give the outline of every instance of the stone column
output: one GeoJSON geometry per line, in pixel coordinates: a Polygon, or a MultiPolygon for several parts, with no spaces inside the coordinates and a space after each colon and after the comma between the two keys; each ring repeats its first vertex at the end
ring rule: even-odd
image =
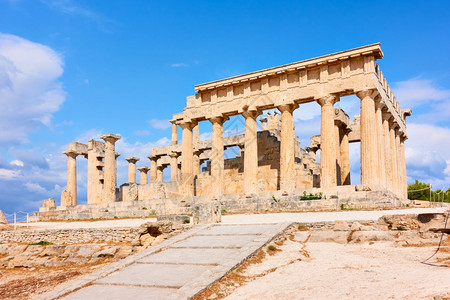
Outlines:
{"type": "Polygon", "coordinates": [[[398,126],[395,131],[395,143],[397,159],[397,166],[396,164],[397,170],[397,189],[396,189],[398,197],[402,198],[403,192],[402,190],[403,180],[401,156],[400,134],[398,126]]]}
{"type": "Polygon", "coordinates": [[[340,129],[340,157],[341,179],[341,184],[344,185],[351,185],[350,172],[349,148],[349,146],[348,131],[350,131],[346,128],[342,127],[340,129]]]}
{"type": "Polygon", "coordinates": [[[148,171],[151,169],[148,167],[139,167],[138,170],[140,173],[140,183],[141,185],[148,184],[148,171]]]}
{"type": "Polygon", "coordinates": [[[383,125],[382,108],[385,106],[381,99],[380,95],[375,99],[376,121],[376,126],[377,130],[376,132],[378,140],[378,146],[377,150],[378,162],[379,162],[377,170],[378,170],[378,182],[381,187],[385,190],[387,187],[387,178],[385,164],[385,157],[384,136],[383,129],[383,125]]]}
{"type": "Polygon", "coordinates": [[[341,174],[341,164],[340,145],[341,145],[340,126],[335,122],[335,127],[334,125],[335,132],[334,136],[335,138],[335,147],[336,155],[335,153],[336,161],[336,185],[338,186],[342,185],[341,174]]]}
{"type": "Polygon", "coordinates": [[[247,111],[242,114],[245,118],[245,133],[244,144],[245,142],[244,151],[244,193],[248,195],[258,192],[257,180],[258,166],[258,151],[257,130],[256,118],[260,114],[256,111],[247,111]]]}
{"type": "Polygon", "coordinates": [[[157,167],[157,179],[159,182],[163,182],[164,181],[163,178],[163,172],[165,168],[165,166],[163,165],[161,165],[157,167]]]}
{"type": "Polygon", "coordinates": [[[295,161],[294,129],[293,118],[293,111],[299,106],[295,104],[285,104],[277,107],[281,114],[281,130],[280,153],[280,189],[285,193],[292,191],[295,187],[294,168],[293,168],[295,161]]]}
{"type": "Polygon", "coordinates": [[[334,110],[333,105],[340,99],[333,95],[329,95],[316,100],[321,106],[321,135],[320,139],[321,147],[320,167],[321,171],[320,176],[321,188],[327,188],[337,186],[336,175],[336,148],[337,148],[335,135],[334,120],[334,110]]]}
{"type": "Polygon", "coordinates": [[[402,187],[401,194],[403,199],[408,199],[407,190],[407,180],[406,169],[405,154],[404,143],[406,139],[405,135],[400,138],[400,165],[402,176],[402,187]]]}
{"type": "Polygon", "coordinates": [[[375,188],[378,186],[378,167],[379,163],[378,158],[378,145],[377,128],[375,118],[375,103],[374,98],[377,93],[373,90],[367,90],[356,93],[361,101],[360,126],[361,138],[361,152],[361,184],[375,188]]]}
{"type": "Polygon", "coordinates": [[[175,152],[171,152],[169,155],[170,157],[171,175],[171,181],[177,181],[178,179],[178,166],[177,159],[179,155],[179,154],[175,152]]]}
{"type": "Polygon", "coordinates": [[[192,130],[196,123],[192,122],[186,122],[179,125],[182,129],[182,153],[181,176],[182,186],[181,190],[186,196],[193,195],[194,190],[193,187],[193,143],[192,130]]]}
{"type": "Polygon", "coordinates": [[[195,176],[199,174],[200,172],[200,166],[201,164],[200,159],[200,155],[202,151],[197,148],[194,148],[193,155],[193,175],[195,176]]]}
{"type": "Polygon", "coordinates": [[[67,156],[68,160],[67,167],[67,185],[66,190],[69,195],[65,197],[62,197],[61,206],[73,206],[77,205],[77,181],[76,158],[79,154],[73,151],[69,150],[62,152],[67,156]]]}
{"type": "Polygon", "coordinates": [[[391,191],[395,194],[399,193],[398,192],[398,172],[397,155],[395,131],[397,124],[392,121],[391,121],[389,125],[389,136],[390,140],[389,145],[390,145],[391,161],[390,167],[392,176],[392,187],[391,191]]]}
{"type": "Polygon", "coordinates": [[[389,121],[392,116],[388,111],[384,112],[384,110],[382,114],[383,120],[382,124],[383,130],[383,145],[385,156],[385,161],[384,161],[386,176],[386,186],[388,190],[393,191],[393,181],[392,166],[391,149],[390,134],[389,125],[389,121]]]}
{"type": "Polygon", "coordinates": [[[129,163],[128,174],[128,183],[136,183],[136,162],[140,160],[139,158],[133,157],[129,157],[125,160],[129,163]]]}
{"type": "Polygon", "coordinates": [[[212,138],[211,161],[211,193],[212,199],[218,199],[224,192],[224,152],[223,129],[223,124],[225,120],[223,117],[215,117],[209,120],[212,124],[212,138]]]}
{"type": "Polygon", "coordinates": [[[150,160],[150,183],[154,183],[156,181],[157,177],[157,166],[158,156],[148,156],[148,157],[150,160]]]}
{"type": "Polygon", "coordinates": [[[99,137],[105,141],[105,156],[104,179],[104,192],[103,203],[115,202],[116,198],[116,187],[117,181],[115,149],[115,142],[119,140],[121,137],[117,135],[110,134],[106,134],[99,137]]]}
{"type": "Polygon", "coordinates": [[[177,143],[177,127],[176,123],[172,123],[172,145],[176,145],[177,143]]]}

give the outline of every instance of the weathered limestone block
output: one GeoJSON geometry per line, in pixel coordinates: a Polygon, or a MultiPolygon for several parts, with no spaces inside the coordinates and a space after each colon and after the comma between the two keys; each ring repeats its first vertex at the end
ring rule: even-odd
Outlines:
{"type": "Polygon", "coordinates": [[[0,224],[6,224],[8,223],[5,216],[1,210],[0,211],[0,224]]]}
{"type": "Polygon", "coordinates": [[[341,244],[346,244],[348,238],[349,232],[343,231],[335,232],[337,231],[314,231],[310,233],[309,242],[333,242],[341,244]]]}
{"type": "Polygon", "coordinates": [[[51,208],[55,207],[55,202],[54,198],[50,198],[43,200],[43,204],[42,207],[51,208]]]}
{"type": "Polygon", "coordinates": [[[392,230],[418,230],[419,228],[419,223],[416,215],[386,215],[381,217],[378,221],[378,222],[381,226],[385,226],[387,229],[392,230]]]}
{"type": "Polygon", "coordinates": [[[192,209],[193,211],[193,221],[194,225],[198,224],[217,223],[221,222],[221,206],[220,202],[216,201],[200,203],[194,204],[192,209]]]}
{"type": "Polygon", "coordinates": [[[70,192],[66,190],[64,190],[61,195],[61,206],[71,206],[72,204],[72,196],[70,192]]]}
{"type": "Polygon", "coordinates": [[[349,231],[350,229],[350,228],[347,222],[345,221],[341,221],[337,220],[336,222],[335,220],[334,231],[349,231]]]}
{"type": "Polygon", "coordinates": [[[390,232],[386,231],[355,231],[351,236],[351,240],[348,242],[353,243],[361,243],[375,241],[394,241],[394,237],[390,232]]]}

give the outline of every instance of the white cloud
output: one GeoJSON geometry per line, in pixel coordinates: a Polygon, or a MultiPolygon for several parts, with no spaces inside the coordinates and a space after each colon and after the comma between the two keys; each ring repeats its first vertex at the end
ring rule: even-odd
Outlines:
{"type": "Polygon", "coordinates": [[[425,124],[413,123],[408,125],[408,134],[409,138],[405,143],[405,157],[407,165],[407,173],[409,182],[417,179],[421,181],[430,182],[434,186],[446,185],[447,189],[450,182],[450,175],[448,171],[450,168],[450,152],[447,150],[450,149],[450,129],[430,124],[425,124]]]}
{"type": "Polygon", "coordinates": [[[450,99],[450,90],[441,88],[436,85],[432,80],[424,79],[420,79],[415,78],[407,80],[394,83],[392,88],[397,99],[400,103],[402,107],[409,107],[413,108],[427,103],[433,101],[441,101],[450,99]]]}
{"type": "Polygon", "coordinates": [[[21,173],[20,170],[12,170],[1,168],[0,169],[0,180],[11,180],[19,177],[21,173]]]}
{"type": "Polygon", "coordinates": [[[153,127],[153,128],[161,130],[165,130],[171,127],[173,125],[168,120],[152,119],[147,122],[153,127]]]}
{"type": "Polygon", "coordinates": [[[182,63],[174,63],[170,65],[171,67],[175,68],[184,67],[188,67],[189,65],[190,64],[182,63]]]}
{"type": "Polygon", "coordinates": [[[24,162],[19,160],[14,160],[9,163],[12,165],[22,167],[24,166],[24,162]]]}
{"type": "Polygon", "coordinates": [[[13,35],[0,33],[0,146],[23,143],[27,141],[28,134],[42,125],[49,126],[51,122],[52,114],[59,110],[65,99],[65,93],[61,84],[56,80],[63,74],[63,63],[60,55],[48,47],[21,38],[13,35]]]}
{"type": "Polygon", "coordinates": [[[35,192],[40,194],[44,194],[48,191],[47,190],[38,184],[34,183],[30,183],[28,182],[24,184],[28,191],[33,192],[35,192]]]}
{"type": "Polygon", "coordinates": [[[150,134],[150,131],[146,130],[137,130],[133,132],[135,134],[133,135],[142,136],[146,136],[150,134]]]}

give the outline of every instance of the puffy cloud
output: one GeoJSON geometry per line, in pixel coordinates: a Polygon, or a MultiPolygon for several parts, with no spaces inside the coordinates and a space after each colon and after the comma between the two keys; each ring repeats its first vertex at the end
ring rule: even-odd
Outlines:
{"type": "Polygon", "coordinates": [[[408,125],[408,134],[409,138],[405,143],[405,158],[407,166],[408,180],[412,181],[416,179],[427,182],[431,182],[434,186],[447,185],[450,181],[450,175],[448,171],[450,168],[450,153],[448,150],[450,147],[450,128],[442,127],[436,125],[420,123],[412,123],[408,125]]]}
{"type": "Polygon", "coordinates": [[[407,80],[394,83],[393,87],[396,97],[400,102],[403,107],[416,107],[422,105],[431,101],[436,102],[450,99],[450,90],[441,88],[436,85],[432,80],[424,79],[420,79],[414,78],[407,80]]]}
{"type": "Polygon", "coordinates": [[[147,122],[153,127],[153,128],[161,130],[165,130],[171,127],[173,125],[168,120],[152,119],[147,122]]]}
{"type": "Polygon", "coordinates": [[[63,74],[63,63],[60,55],[48,47],[13,35],[0,33],[0,107],[3,107],[0,111],[0,147],[9,144],[19,144],[27,141],[27,135],[41,125],[49,126],[53,112],[57,112],[65,99],[65,93],[61,84],[56,80],[63,74]]]}

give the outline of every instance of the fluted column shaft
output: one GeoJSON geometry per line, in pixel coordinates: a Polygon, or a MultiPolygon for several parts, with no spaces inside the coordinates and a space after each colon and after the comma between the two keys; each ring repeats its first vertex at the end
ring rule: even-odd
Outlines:
{"type": "Polygon", "coordinates": [[[150,162],[150,183],[154,183],[156,181],[157,177],[157,165],[158,157],[154,156],[149,156],[150,162]]]}
{"type": "Polygon", "coordinates": [[[393,182],[392,161],[391,154],[392,156],[391,149],[391,145],[389,125],[389,119],[391,118],[391,114],[388,112],[383,112],[383,138],[384,140],[383,145],[385,156],[385,160],[384,162],[386,174],[386,186],[388,190],[393,191],[393,186],[394,186],[393,182]]]}
{"type": "Polygon", "coordinates": [[[340,130],[339,125],[335,123],[334,130],[335,128],[335,135],[334,133],[335,143],[335,147],[336,155],[335,153],[336,161],[336,185],[338,186],[342,185],[341,174],[341,164],[340,145],[341,145],[340,130]]]}
{"type": "Polygon", "coordinates": [[[170,156],[171,175],[171,181],[177,181],[178,179],[178,165],[177,160],[178,154],[176,153],[171,153],[170,156]]]}
{"type": "Polygon", "coordinates": [[[398,129],[399,128],[396,128],[395,133],[395,143],[397,159],[397,166],[396,164],[397,172],[397,193],[398,197],[402,197],[403,194],[402,189],[403,181],[401,151],[400,135],[398,129]]]}
{"type": "Polygon", "coordinates": [[[384,136],[383,131],[383,124],[382,109],[385,105],[381,102],[381,98],[377,97],[375,105],[376,113],[376,121],[378,144],[377,150],[378,160],[378,179],[379,185],[386,189],[387,185],[387,180],[385,164],[386,159],[385,158],[384,136]]]}
{"type": "Polygon", "coordinates": [[[69,203],[61,203],[61,205],[66,206],[73,206],[77,205],[77,178],[76,157],[79,155],[75,152],[71,151],[65,151],[64,154],[66,154],[68,159],[67,164],[67,185],[66,189],[68,193],[69,191],[71,202],[69,203]]]}
{"type": "Polygon", "coordinates": [[[320,165],[321,173],[320,177],[321,188],[327,188],[337,186],[336,173],[336,149],[338,146],[336,143],[337,140],[335,136],[336,132],[334,122],[334,110],[333,105],[340,99],[335,96],[329,95],[316,100],[321,106],[321,139],[320,137],[321,149],[320,165]]]}
{"type": "Polygon", "coordinates": [[[392,180],[392,192],[397,195],[398,189],[398,174],[397,153],[396,145],[395,128],[396,124],[395,126],[392,122],[390,125],[389,131],[390,143],[391,163],[390,170],[391,168],[392,180]]]}
{"type": "Polygon", "coordinates": [[[402,138],[400,140],[400,164],[402,175],[402,187],[401,194],[403,199],[407,199],[408,198],[407,193],[407,179],[406,168],[405,155],[405,151],[404,144],[405,140],[406,139],[402,138]]]}
{"type": "Polygon", "coordinates": [[[212,138],[211,161],[211,194],[213,199],[216,199],[221,196],[224,192],[224,150],[223,131],[223,127],[224,117],[216,117],[209,120],[212,122],[212,138]]]}
{"type": "Polygon", "coordinates": [[[375,117],[375,110],[374,91],[369,90],[367,91],[358,92],[357,95],[361,101],[360,123],[361,139],[361,152],[360,150],[361,158],[361,183],[372,187],[379,185],[378,176],[378,167],[379,163],[378,158],[378,146],[377,129],[375,117]]]}
{"type": "Polygon", "coordinates": [[[172,124],[172,136],[171,141],[172,145],[176,145],[177,143],[177,124],[173,123],[172,124]]]}
{"type": "Polygon", "coordinates": [[[157,169],[157,179],[159,182],[163,182],[164,181],[163,178],[163,172],[165,168],[164,166],[159,166],[157,169]]]}
{"type": "Polygon", "coordinates": [[[116,163],[115,142],[120,139],[120,136],[109,134],[100,136],[105,142],[105,155],[104,178],[104,194],[103,201],[104,203],[115,202],[116,198],[116,188],[117,180],[116,163]]]}
{"type": "Polygon", "coordinates": [[[244,151],[244,193],[249,194],[255,193],[258,191],[257,186],[258,160],[258,151],[257,132],[257,128],[256,119],[258,115],[258,111],[248,111],[243,113],[245,120],[245,124],[244,151]]]}
{"type": "Polygon", "coordinates": [[[149,168],[147,167],[139,167],[138,169],[140,173],[140,183],[141,185],[148,184],[148,174],[149,168]]]}
{"type": "Polygon", "coordinates": [[[290,191],[295,188],[294,168],[293,168],[295,160],[294,135],[293,112],[298,106],[294,104],[286,104],[278,107],[278,109],[281,113],[281,130],[280,153],[280,189],[285,192],[290,191]]]}
{"type": "Polygon", "coordinates": [[[194,190],[193,189],[193,142],[192,129],[196,124],[191,122],[187,122],[180,125],[182,128],[182,159],[181,170],[182,190],[185,195],[193,195],[194,190]]]}
{"type": "Polygon", "coordinates": [[[138,158],[130,157],[125,159],[129,162],[128,171],[128,182],[131,183],[136,183],[136,162],[140,160],[138,158]]]}
{"type": "Polygon", "coordinates": [[[349,143],[348,132],[346,128],[341,128],[340,133],[340,156],[341,178],[341,184],[344,185],[349,185],[351,184],[350,175],[350,169],[349,148],[349,143]]]}

